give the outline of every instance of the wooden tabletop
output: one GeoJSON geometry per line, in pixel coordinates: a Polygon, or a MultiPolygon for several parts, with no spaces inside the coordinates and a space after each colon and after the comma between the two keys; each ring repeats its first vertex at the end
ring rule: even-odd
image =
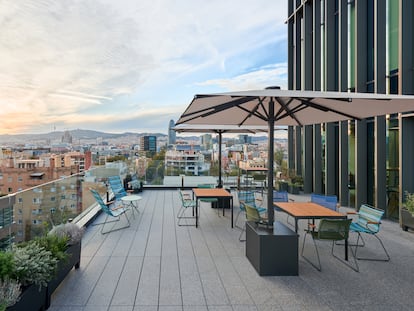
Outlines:
{"type": "Polygon", "coordinates": [[[294,217],[313,218],[336,217],[347,217],[344,214],[337,212],[315,203],[311,202],[275,202],[274,205],[290,215],[294,217]]]}
{"type": "Polygon", "coordinates": [[[232,193],[231,195],[229,192],[222,188],[193,188],[192,190],[195,196],[197,197],[201,197],[205,198],[210,197],[216,197],[214,198],[221,197],[232,197],[232,193]]]}

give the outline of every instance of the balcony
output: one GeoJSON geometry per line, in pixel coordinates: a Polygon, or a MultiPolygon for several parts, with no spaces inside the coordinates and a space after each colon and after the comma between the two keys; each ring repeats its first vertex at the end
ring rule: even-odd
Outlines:
{"type": "MultiPolygon", "coordinates": [[[[385,220],[381,230],[381,236],[391,256],[391,261],[383,263],[360,261],[360,273],[356,273],[330,256],[330,243],[319,243],[323,271],[318,272],[299,256],[299,276],[283,277],[260,277],[245,256],[245,243],[239,241],[240,229],[230,227],[230,210],[224,216],[206,203],[202,203],[199,228],[176,226],[176,216],[180,203],[176,188],[182,185],[191,188],[207,179],[213,183],[218,178],[211,176],[170,176],[172,181],[168,188],[159,184],[158,168],[148,174],[139,207],[140,214],[130,215],[131,227],[104,235],[100,233],[100,226],[88,226],[82,242],[82,256],[80,270],[72,270],[52,297],[52,304],[49,310],[310,310],[346,310],[350,308],[384,310],[410,310],[414,302],[411,292],[414,254],[413,232],[403,232],[397,223],[385,220]]],[[[121,168],[97,169],[97,170],[65,178],[0,199],[4,204],[3,227],[0,231],[3,244],[10,241],[19,242],[39,234],[44,226],[36,223],[57,223],[72,218],[81,224],[88,223],[99,210],[87,190],[89,186],[105,188],[104,177],[120,173],[126,175],[121,168]],[[13,206],[13,214],[4,209],[13,206]]],[[[236,187],[237,177],[225,177],[223,182],[226,188],[236,187]]],[[[286,215],[276,211],[274,218],[285,223],[286,215]]],[[[375,243],[367,243],[367,250],[376,253],[375,243]]],[[[294,196],[296,201],[310,199],[306,196],[294,196]]],[[[94,222],[101,222],[104,216],[100,214],[94,222]]],[[[235,198],[235,214],[238,208],[238,202],[235,198]]],[[[300,247],[303,236],[300,229],[300,247]]]]}
{"type": "MultiPolygon", "coordinates": [[[[230,227],[229,210],[224,217],[206,203],[202,203],[199,228],[191,227],[180,227],[176,225],[176,215],[180,204],[177,190],[145,190],[140,194],[143,198],[139,203],[140,214],[134,218],[130,215],[131,227],[101,236],[99,226],[89,226],[83,239],[81,266],[79,270],[73,270],[54,294],[50,310],[339,310],[358,309],[381,310],[410,310],[414,303],[412,292],[412,277],[414,273],[414,244],[412,233],[402,232],[397,223],[384,221],[381,236],[391,256],[391,262],[359,261],[360,274],[339,263],[330,254],[330,243],[319,243],[323,270],[319,272],[300,257],[299,262],[299,276],[285,277],[260,277],[245,256],[245,244],[238,241],[240,229],[230,227]]],[[[286,220],[286,216],[276,211],[275,218],[281,221],[286,220]]],[[[369,251],[376,252],[375,244],[366,245],[369,251]]],[[[296,196],[295,200],[308,200],[307,196],[296,196]]]]}

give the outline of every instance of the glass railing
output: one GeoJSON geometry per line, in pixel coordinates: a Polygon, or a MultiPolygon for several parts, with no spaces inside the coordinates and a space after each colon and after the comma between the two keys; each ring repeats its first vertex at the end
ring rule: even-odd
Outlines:
{"type": "Polygon", "coordinates": [[[13,242],[21,242],[30,240],[38,236],[43,235],[49,231],[53,226],[71,221],[77,222],[83,220],[87,213],[91,212],[96,203],[88,188],[95,188],[104,196],[107,192],[106,182],[106,177],[113,175],[120,174],[120,169],[111,167],[107,168],[99,167],[82,173],[65,177],[9,195],[0,198],[0,248],[3,249],[13,242]]]}
{"type": "MultiPolygon", "coordinates": [[[[219,178],[218,173],[213,171],[197,172],[198,176],[195,176],[194,167],[186,166],[187,170],[168,167],[165,166],[164,161],[151,161],[150,165],[141,170],[134,164],[124,162],[112,163],[106,166],[96,167],[80,174],[65,177],[9,195],[0,198],[0,249],[5,247],[13,242],[27,241],[47,232],[55,225],[71,221],[84,225],[87,221],[88,216],[92,218],[90,214],[99,211],[95,200],[88,189],[93,188],[97,190],[103,195],[111,198],[111,191],[106,182],[108,176],[119,175],[126,186],[132,175],[141,183],[144,189],[163,188],[195,187],[200,184],[207,184],[218,185],[219,178]]],[[[263,182],[254,180],[251,176],[241,175],[234,172],[222,172],[222,187],[229,188],[244,186],[262,187],[263,182]]]]}

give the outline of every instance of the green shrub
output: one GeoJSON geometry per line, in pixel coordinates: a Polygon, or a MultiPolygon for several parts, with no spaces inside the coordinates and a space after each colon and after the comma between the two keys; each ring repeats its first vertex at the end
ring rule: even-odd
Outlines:
{"type": "Polygon", "coordinates": [[[406,191],[405,194],[405,199],[404,206],[414,217],[414,194],[406,191]]]}
{"type": "Polygon", "coordinates": [[[40,287],[47,286],[47,282],[53,278],[57,265],[58,259],[52,255],[52,253],[40,245],[38,241],[33,240],[23,245],[13,246],[13,252],[16,269],[16,279],[20,281],[23,286],[34,284],[40,287]]]}
{"type": "Polygon", "coordinates": [[[42,247],[51,252],[54,257],[59,260],[64,260],[67,258],[67,254],[65,252],[66,248],[67,250],[68,242],[69,238],[66,236],[49,235],[45,236],[39,237],[35,239],[39,244],[42,247]]]}
{"type": "Polygon", "coordinates": [[[0,254],[0,280],[4,280],[13,277],[15,274],[15,265],[14,258],[13,254],[9,251],[1,251],[0,254]]]}

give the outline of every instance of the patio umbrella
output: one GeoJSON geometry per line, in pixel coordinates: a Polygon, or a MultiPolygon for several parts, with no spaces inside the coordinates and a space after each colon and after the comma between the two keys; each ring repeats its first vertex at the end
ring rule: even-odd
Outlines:
{"type": "Polygon", "coordinates": [[[201,95],[196,95],[179,119],[176,124],[223,125],[250,126],[266,125],[268,129],[268,140],[269,144],[268,159],[268,190],[267,201],[269,222],[273,223],[274,218],[273,203],[273,193],[272,189],[273,179],[274,125],[299,126],[346,120],[359,120],[370,117],[394,113],[414,111],[414,96],[359,93],[329,92],[284,90],[268,88],[270,89],[211,94],[201,95]]]}
{"type": "Polygon", "coordinates": [[[173,130],[177,132],[183,132],[206,133],[214,133],[218,134],[219,138],[218,142],[219,150],[218,152],[219,156],[218,162],[219,170],[219,177],[218,188],[222,188],[223,184],[222,183],[221,162],[222,148],[221,150],[222,140],[222,133],[252,133],[254,134],[260,132],[267,132],[267,126],[246,126],[212,125],[191,125],[183,124],[174,127],[173,130]]]}

